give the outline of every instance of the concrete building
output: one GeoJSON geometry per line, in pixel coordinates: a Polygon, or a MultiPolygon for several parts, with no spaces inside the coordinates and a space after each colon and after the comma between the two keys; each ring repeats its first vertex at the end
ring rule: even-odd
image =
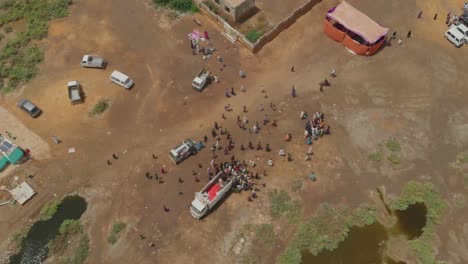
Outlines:
{"type": "Polygon", "coordinates": [[[219,6],[219,10],[224,14],[228,15],[230,19],[236,23],[246,19],[255,12],[255,0],[212,0],[215,4],[219,6]]]}

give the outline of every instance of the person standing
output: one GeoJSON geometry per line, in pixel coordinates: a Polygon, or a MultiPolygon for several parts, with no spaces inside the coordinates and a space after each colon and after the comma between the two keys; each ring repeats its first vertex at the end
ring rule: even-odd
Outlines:
{"type": "Polygon", "coordinates": [[[296,97],[296,90],[294,85],[292,85],[291,94],[291,95],[293,98],[296,97]]]}
{"type": "Polygon", "coordinates": [[[209,36],[207,31],[204,31],[204,36],[206,40],[209,40],[209,36]]]}
{"type": "Polygon", "coordinates": [[[412,30],[409,30],[407,34],[407,38],[411,38],[412,32],[412,30]]]}
{"type": "Polygon", "coordinates": [[[291,72],[295,72],[295,67],[293,65],[290,69],[291,72]]]}
{"type": "Polygon", "coordinates": [[[420,11],[417,17],[419,20],[422,16],[422,13],[424,12],[420,11]]]}
{"type": "Polygon", "coordinates": [[[335,76],[336,78],[336,72],[335,68],[332,68],[332,70],[330,76],[334,78],[335,76]]]}
{"type": "Polygon", "coordinates": [[[433,20],[437,20],[438,14],[439,13],[436,13],[433,18],[433,20]]]}

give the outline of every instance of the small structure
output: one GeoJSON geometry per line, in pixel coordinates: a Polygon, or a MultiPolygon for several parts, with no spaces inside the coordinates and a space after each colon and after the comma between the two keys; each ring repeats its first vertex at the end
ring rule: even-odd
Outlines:
{"type": "Polygon", "coordinates": [[[0,137],[0,171],[9,163],[15,164],[20,163],[20,162],[24,155],[24,153],[17,145],[6,139],[2,137],[0,137]]]}
{"type": "Polygon", "coordinates": [[[332,39],[343,44],[351,53],[362,55],[371,55],[376,53],[385,42],[385,38],[388,32],[388,28],[382,27],[370,18],[344,1],[342,3],[329,10],[324,20],[323,25],[325,33],[332,39]]]}
{"type": "Polygon", "coordinates": [[[25,203],[35,195],[36,193],[32,188],[27,182],[24,182],[20,184],[15,188],[11,190],[10,191],[10,192],[16,201],[22,205],[25,203]]]}
{"type": "Polygon", "coordinates": [[[236,23],[246,19],[247,18],[251,15],[252,15],[255,10],[255,0],[212,0],[213,2],[219,6],[220,6],[220,9],[223,13],[227,15],[236,23]]]}

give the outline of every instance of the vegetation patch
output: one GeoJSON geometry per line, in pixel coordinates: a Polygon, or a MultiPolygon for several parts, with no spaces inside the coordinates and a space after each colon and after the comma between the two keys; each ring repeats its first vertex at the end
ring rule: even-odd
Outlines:
{"type": "Polygon", "coordinates": [[[55,214],[58,210],[58,209],[62,202],[61,200],[53,200],[45,204],[41,211],[41,220],[45,220],[44,221],[51,219],[55,214]]]}
{"type": "Polygon", "coordinates": [[[13,234],[11,238],[10,239],[11,243],[13,243],[14,249],[16,251],[21,251],[22,247],[23,248],[25,240],[27,236],[30,229],[29,227],[27,228],[21,229],[21,230],[13,234]]]}
{"type": "Polygon", "coordinates": [[[62,261],[63,264],[81,264],[85,263],[87,256],[88,258],[89,252],[89,238],[87,234],[82,234],[78,243],[78,245],[74,252],[73,256],[70,257],[62,261]]]}
{"type": "Polygon", "coordinates": [[[117,241],[119,237],[119,234],[126,229],[126,223],[120,222],[118,222],[113,224],[111,232],[108,237],[107,239],[108,243],[113,244],[115,244],[117,241]]]}
{"type": "Polygon", "coordinates": [[[375,152],[369,155],[369,159],[372,161],[376,162],[380,162],[383,158],[383,155],[381,151],[376,151],[378,152],[375,152]]]}
{"type": "Polygon", "coordinates": [[[90,113],[90,116],[93,116],[100,115],[105,112],[105,111],[109,109],[110,105],[110,100],[105,98],[102,98],[96,103],[90,113]]]}
{"type": "Polygon", "coordinates": [[[433,264],[435,261],[436,251],[434,247],[434,241],[435,237],[434,232],[434,228],[435,224],[439,223],[443,214],[447,207],[447,205],[433,184],[411,181],[404,186],[402,193],[399,198],[391,202],[390,207],[393,210],[405,210],[411,205],[418,203],[424,203],[427,209],[427,213],[426,218],[427,218],[426,225],[423,229],[423,233],[419,238],[409,241],[410,247],[423,264],[433,264]]]}
{"type": "Polygon", "coordinates": [[[385,142],[385,147],[386,145],[387,149],[393,152],[397,152],[401,150],[400,143],[396,140],[394,139],[390,139],[385,142]]]}
{"type": "Polygon", "coordinates": [[[154,4],[159,7],[167,8],[181,12],[189,12],[194,13],[199,11],[198,8],[192,0],[153,0],[154,4]]]}
{"type": "Polygon", "coordinates": [[[301,179],[296,179],[292,181],[291,186],[291,191],[293,192],[297,192],[303,189],[304,187],[304,181],[301,179]]]}
{"type": "Polygon", "coordinates": [[[387,158],[392,164],[396,165],[400,163],[400,159],[399,155],[393,152],[392,153],[391,152],[387,158]]]}
{"type": "Polygon", "coordinates": [[[48,23],[51,19],[64,17],[68,15],[68,8],[73,0],[7,0],[1,2],[0,9],[1,14],[0,19],[0,25],[6,33],[11,32],[12,28],[8,23],[21,20],[25,20],[27,24],[25,32],[18,32],[15,37],[6,44],[0,54],[0,91],[5,92],[13,90],[34,77],[37,72],[37,64],[43,61],[43,52],[34,44],[34,40],[39,40],[47,36],[48,30],[48,23]]]}
{"type": "Polygon", "coordinates": [[[369,205],[365,204],[353,210],[346,207],[334,207],[328,204],[322,204],[318,209],[315,216],[309,220],[300,224],[296,234],[289,246],[286,249],[277,259],[277,263],[286,264],[301,263],[302,256],[301,251],[308,250],[315,255],[319,253],[323,250],[334,250],[338,247],[339,243],[345,240],[352,226],[363,226],[373,224],[376,220],[376,209],[369,205]]]}
{"type": "Polygon", "coordinates": [[[245,36],[251,43],[255,43],[258,39],[262,37],[263,34],[255,29],[251,29],[253,30],[248,31],[246,35],[245,36]]]}
{"type": "Polygon", "coordinates": [[[299,201],[292,199],[286,191],[282,190],[276,190],[276,189],[268,193],[269,196],[270,212],[273,218],[278,218],[283,216],[287,218],[290,223],[297,223],[300,219],[302,206],[299,201]]]}
{"type": "Polygon", "coordinates": [[[59,234],[56,238],[49,242],[48,247],[50,252],[57,255],[60,263],[65,264],[80,264],[85,263],[86,258],[89,254],[89,239],[87,234],[83,232],[83,227],[79,220],[66,219],[62,223],[59,229],[59,234]],[[76,242],[76,248],[74,249],[72,248],[68,249],[70,246],[70,240],[74,245],[76,242]]]}

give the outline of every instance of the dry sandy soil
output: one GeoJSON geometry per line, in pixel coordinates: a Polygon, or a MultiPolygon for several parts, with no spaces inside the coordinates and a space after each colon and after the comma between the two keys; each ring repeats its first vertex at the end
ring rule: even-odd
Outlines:
{"type": "MultiPolygon", "coordinates": [[[[321,26],[324,13],[338,1],[323,1],[255,55],[249,53],[238,43],[232,44],[222,37],[215,25],[201,15],[195,15],[203,24],[199,29],[208,31],[218,54],[224,58],[225,69],[214,59],[203,61],[200,56],[192,56],[186,35],[197,26],[189,15],[174,21],[141,0],[102,1],[78,0],[72,5],[70,16],[51,23],[48,38],[40,42],[45,51],[45,60],[37,77],[16,93],[5,96],[0,104],[49,145],[50,159],[34,159],[23,165],[35,177],[29,181],[39,194],[23,207],[0,207],[0,237],[6,238],[38,216],[41,207],[51,198],[77,191],[88,199],[89,206],[83,218],[92,246],[87,263],[199,263],[201,259],[210,263],[235,263],[239,256],[232,252],[234,232],[243,224],[270,222],[266,192],[275,188],[290,189],[293,179],[302,179],[314,170],[318,175],[317,183],[306,181],[303,190],[291,195],[303,201],[303,218],[310,217],[321,202],[355,205],[369,200],[369,192],[379,186],[385,186],[388,193],[398,194],[405,182],[412,179],[429,181],[435,184],[450,203],[454,194],[466,196],[462,177],[449,168],[449,163],[468,146],[467,78],[466,74],[468,48],[455,48],[442,37],[446,27],[443,20],[447,12],[459,12],[462,1],[369,0],[349,2],[403,37],[409,29],[414,30],[412,39],[403,38],[403,44],[385,48],[373,57],[354,56],[324,35],[321,26]],[[230,129],[237,144],[247,145],[248,141],[269,143],[273,151],[233,151],[239,159],[257,159],[258,171],[266,170],[268,175],[259,182],[266,184],[255,201],[248,204],[246,193],[231,195],[217,210],[202,221],[193,220],[187,207],[206,179],[206,169],[210,160],[207,149],[176,167],[167,158],[168,150],[185,138],[201,139],[210,133],[214,120],[230,129]],[[302,139],[304,122],[298,118],[300,110],[324,112],[333,134],[315,142],[312,162],[302,161],[308,147],[302,139]],[[256,136],[236,128],[236,117],[242,114],[242,105],[248,106],[248,120],[261,122],[264,113],[279,121],[278,128],[266,127],[256,136]],[[370,162],[368,156],[390,137],[401,142],[400,163],[394,166],[386,159],[379,163],[370,162]],[[208,86],[202,93],[195,92],[190,85],[193,76],[203,65],[216,73],[222,82],[208,86]],[[66,95],[66,81],[78,79],[83,85],[86,96],[85,104],[71,106],[66,95]],[[100,54],[110,61],[106,70],[81,69],[78,63],[84,53],[100,54]],[[123,71],[135,80],[136,86],[129,92],[110,83],[108,76],[114,68],[123,71]],[[14,105],[22,97],[29,98],[45,111],[38,119],[31,119],[14,105]],[[129,229],[116,245],[110,246],[105,240],[113,223],[118,220],[128,223],[129,229]],[[95,103],[103,97],[111,99],[112,107],[102,117],[90,117],[89,112],[95,103]],[[146,180],[145,172],[157,173],[164,164],[169,170],[164,184],[146,180]],[[338,77],[331,80],[332,86],[320,94],[317,83],[327,77],[332,67],[336,68],[338,77]],[[242,83],[248,90],[226,100],[224,90],[235,86],[237,92],[242,83]],[[293,163],[281,159],[275,154],[281,146],[294,156],[293,163]],[[50,135],[58,135],[63,141],[62,145],[51,144],[50,135]],[[223,108],[229,102],[234,110],[221,119],[223,108]],[[241,66],[247,71],[247,79],[241,80],[237,74],[241,66]],[[192,177],[192,169],[200,174],[202,181],[197,184],[192,177]],[[292,133],[294,140],[288,143],[281,140],[286,133],[292,133]],[[289,97],[292,83],[296,87],[298,98],[289,97]],[[267,168],[266,160],[271,157],[275,162],[274,168],[267,168]],[[420,9],[424,10],[423,19],[415,19],[420,9]],[[277,112],[268,108],[271,101],[278,107],[277,112]],[[76,147],[76,153],[67,154],[68,147],[76,147]],[[168,214],[163,211],[163,204],[172,209],[168,214]],[[155,242],[155,248],[147,247],[148,240],[155,242]],[[436,22],[431,18],[437,11],[440,17],[436,22]],[[259,104],[266,106],[264,112],[258,112],[259,104]],[[260,91],[262,85],[266,89],[268,98],[260,91]],[[140,241],[140,233],[148,237],[146,241],[140,241]],[[105,163],[108,158],[114,163],[110,166],[105,163]],[[293,64],[297,72],[288,71],[293,64]],[[113,152],[120,157],[112,161],[113,152]],[[178,176],[186,180],[179,184],[178,176]]],[[[450,260],[454,263],[468,263],[467,246],[465,242],[467,217],[463,210],[452,206],[438,232],[438,259],[450,260]]],[[[279,220],[274,225],[281,238],[279,248],[261,258],[261,263],[273,263],[291,236],[292,227],[279,220]]],[[[0,248],[5,249],[8,243],[5,238],[0,248]]]]}

